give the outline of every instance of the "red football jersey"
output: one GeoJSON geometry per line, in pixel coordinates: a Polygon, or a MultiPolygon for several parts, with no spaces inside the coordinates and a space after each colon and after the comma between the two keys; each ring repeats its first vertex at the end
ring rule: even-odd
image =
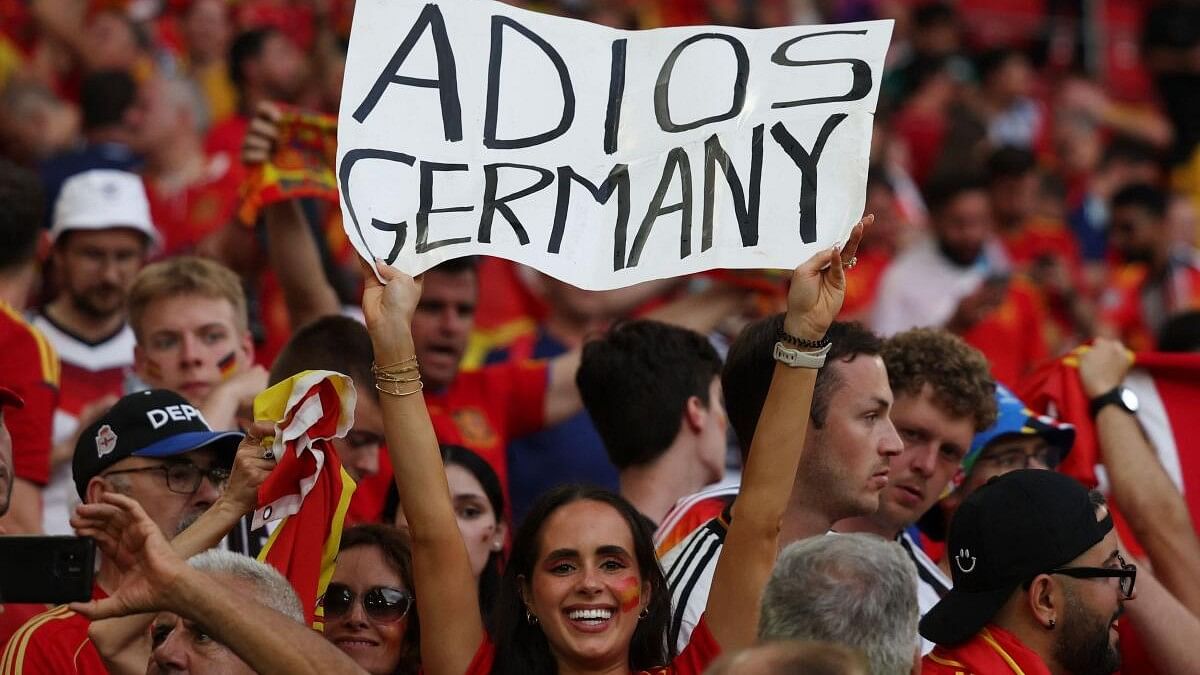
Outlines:
{"type": "Polygon", "coordinates": [[[13,308],[0,301],[0,383],[16,392],[24,401],[24,408],[4,410],[5,424],[12,437],[13,453],[13,469],[16,476],[40,485],[45,485],[49,478],[53,417],[57,403],[60,366],[56,352],[48,340],[13,308]]]}

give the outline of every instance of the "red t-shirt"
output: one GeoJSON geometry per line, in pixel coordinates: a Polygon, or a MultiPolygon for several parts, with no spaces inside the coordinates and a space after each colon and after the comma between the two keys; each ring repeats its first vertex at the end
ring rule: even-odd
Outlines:
{"type": "Polygon", "coordinates": [[[180,190],[167,192],[151,181],[146,181],[146,190],[153,220],[163,237],[163,255],[169,256],[193,251],[202,240],[227,225],[231,220],[239,202],[238,184],[236,178],[241,169],[234,169],[239,156],[223,153],[206,159],[204,174],[194,183],[180,190]]]}
{"type": "Polygon", "coordinates": [[[1050,675],[1050,671],[1038,655],[1020,642],[1015,636],[994,625],[988,625],[968,641],[952,647],[938,646],[921,660],[921,675],[998,675],[1004,673],[1022,673],[1026,675],[1050,675]]]}
{"type": "Polygon", "coordinates": [[[16,392],[24,400],[24,408],[7,408],[3,413],[5,424],[12,438],[13,456],[13,470],[16,476],[39,485],[45,485],[49,479],[53,416],[57,403],[60,366],[56,352],[43,335],[10,306],[0,301],[0,383],[16,392]]]}
{"type": "MultiPolygon", "coordinates": [[[[640,671],[636,675],[700,675],[721,654],[721,648],[707,627],[706,619],[702,616],[686,648],[667,666],[640,671]]],[[[465,675],[487,675],[491,673],[496,656],[496,648],[490,637],[485,635],[484,641],[479,647],[465,675]]]]}
{"type": "Polygon", "coordinates": [[[500,364],[469,372],[460,372],[451,386],[443,392],[426,391],[425,399],[439,443],[462,445],[480,455],[494,468],[507,495],[507,470],[506,447],[510,439],[536,432],[544,426],[545,397],[548,384],[548,364],[542,360],[500,364]]]}
{"type": "Polygon", "coordinates": [[[1050,355],[1044,333],[1046,313],[1037,290],[1025,280],[1016,277],[1012,282],[1004,302],[963,335],[965,341],[982,352],[987,358],[991,366],[991,372],[996,380],[1012,385],[1050,355]]]}
{"type": "MultiPolygon", "coordinates": [[[[88,637],[90,620],[69,610],[64,604],[37,616],[24,624],[7,643],[0,666],[0,675],[107,675],[108,671],[105,667],[97,650],[88,637]]],[[[98,586],[94,586],[93,599],[105,599],[108,595],[98,586]]]]}

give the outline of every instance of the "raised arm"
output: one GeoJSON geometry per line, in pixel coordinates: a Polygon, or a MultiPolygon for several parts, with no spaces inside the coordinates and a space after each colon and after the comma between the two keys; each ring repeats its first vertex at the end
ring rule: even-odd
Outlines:
{"type": "MultiPolygon", "coordinates": [[[[793,484],[805,438],[817,370],[777,363],[743,473],[740,493],[733,507],[733,518],[715,571],[706,609],[706,623],[724,652],[739,649],[755,643],[762,592],[776,559],[781,522],[793,484]]],[[[869,215],[855,227],[844,249],[822,251],[796,269],[792,277],[784,328],[790,335],[807,340],[822,340],[841,307],[845,289],[845,264],[850,262],[861,238],[863,226],[874,221],[869,215]]]]}
{"type": "Polygon", "coordinates": [[[203,625],[210,636],[234,652],[257,673],[286,673],[290,675],[359,674],[364,672],[346,655],[307,626],[259,603],[237,595],[204,573],[190,567],[171,547],[137,502],[121,494],[107,493],[101,503],[82,505],[77,514],[89,522],[79,533],[95,538],[105,558],[122,571],[121,585],[111,597],[84,603],[71,603],[70,609],[94,620],[150,612],[169,611],[203,625]]]}
{"type": "MultiPolygon", "coordinates": [[[[1195,581],[1200,575],[1200,544],[1186,504],[1178,489],[1168,476],[1135,416],[1111,405],[1100,410],[1095,421],[1101,456],[1111,482],[1113,497],[1145,550],[1160,582],[1193,614],[1200,617],[1200,588],[1195,581]]],[[[1131,365],[1131,358],[1121,342],[1101,338],[1081,357],[1079,371],[1085,393],[1092,399],[1104,394],[1121,384],[1131,365]]]]}
{"type": "MultiPolygon", "coordinates": [[[[193,523],[171,541],[171,547],[181,558],[186,559],[216,546],[236,526],[240,519],[256,508],[258,487],[263,483],[275,464],[275,459],[264,459],[261,438],[274,432],[272,423],[256,423],[239,446],[228,486],[220,498],[193,523]]],[[[152,652],[147,629],[153,618],[149,613],[94,621],[89,628],[88,634],[112,675],[141,675],[152,652]]],[[[73,517],[72,525],[78,529],[89,527],[92,523],[89,519],[73,517]]]]}
{"type": "Polygon", "coordinates": [[[406,370],[416,363],[410,323],[421,294],[421,283],[380,262],[376,264],[386,284],[381,284],[368,268],[363,299],[363,311],[372,340],[376,361],[383,373],[377,375],[388,450],[394,470],[401,506],[408,522],[412,543],[415,593],[421,624],[421,652],[424,671],[433,675],[459,675],[465,671],[484,636],[475,580],[455,515],[435,432],[417,382],[411,381],[416,371],[406,370]],[[390,372],[392,376],[405,382],[387,381],[390,372]]]}
{"type": "MultiPolygon", "coordinates": [[[[323,316],[339,314],[341,307],[337,294],[325,274],[319,250],[308,222],[297,201],[292,200],[268,205],[262,209],[267,238],[267,260],[278,278],[293,330],[323,316]]],[[[277,124],[280,116],[279,107],[267,102],[260,105],[250,126],[243,144],[242,159],[248,165],[265,162],[271,156],[278,134],[277,124]]]]}

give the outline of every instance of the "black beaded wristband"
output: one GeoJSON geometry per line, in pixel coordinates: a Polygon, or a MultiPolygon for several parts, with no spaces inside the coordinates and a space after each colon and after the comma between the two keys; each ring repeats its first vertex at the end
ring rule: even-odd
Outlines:
{"type": "Polygon", "coordinates": [[[819,340],[808,340],[799,338],[788,333],[784,330],[778,330],[777,339],[785,344],[804,349],[810,349],[814,350],[823,348],[832,343],[827,337],[823,337],[819,340]]]}

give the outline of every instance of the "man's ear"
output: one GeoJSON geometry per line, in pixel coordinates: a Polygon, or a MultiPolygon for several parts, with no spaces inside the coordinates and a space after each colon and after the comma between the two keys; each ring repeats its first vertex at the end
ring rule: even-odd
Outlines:
{"type": "Polygon", "coordinates": [[[89,504],[100,502],[102,497],[105,493],[113,491],[110,486],[106,478],[99,476],[93,476],[88,482],[85,488],[84,502],[89,504]]]}
{"type": "Polygon", "coordinates": [[[698,396],[693,395],[688,398],[685,404],[684,413],[684,420],[689,429],[694,433],[700,433],[704,428],[710,413],[708,409],[698,396]]]}
{"type": "Polygon", "coordinates": [[[244,367],[248,368],[254,364],[255,354],[255,349],[252,334],[247,330],[241,335],[241,348],[245,357],[244,367]]]}
{"type": "Polygon", "coordinates": [[[1061,592],[1051,575],[1041,574],[1036,577],[1025,594],[1029,609],[1035,621],[1047,629],[1053,629],[1061,617],[1061,592]]]}

